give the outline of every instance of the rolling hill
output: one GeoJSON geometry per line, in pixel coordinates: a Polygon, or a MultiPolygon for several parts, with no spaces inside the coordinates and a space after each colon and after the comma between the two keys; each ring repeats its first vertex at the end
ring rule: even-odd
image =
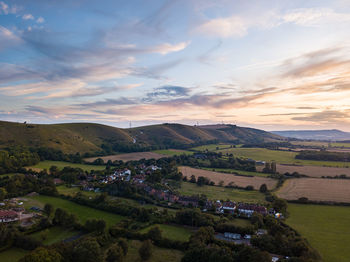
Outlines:
{"type": "Polygon", "coordinates": [[[345,132],[340,130],[334,129],[330,130],[297,130],[275,131],[271,131],[271,133],[286,137],[299,139],[308,140],[316,140],[335,141],[350,140],[350,132],[345,132]]]}
{"type": "Polygon", "coordinates": [[[284,139],[277,135],[256,129],[240,127],[233,125],[222,125],[192,126],[177,124],[166,124],[146,126],[128,129],[123,129],[99,124],[89,123],[52,124],[50,125],[17,123],[0,121],[0,147],[13,146],[42,147],[47,147],[61,150],[66,153],[95,153],[103,150],[113,152],[117,152],[140,151],[149,148],[155,149],[168,147],[177,148],[184,148],[192,146],[214,142],[222,142],[249,143],[279,141],[284,139]]]}

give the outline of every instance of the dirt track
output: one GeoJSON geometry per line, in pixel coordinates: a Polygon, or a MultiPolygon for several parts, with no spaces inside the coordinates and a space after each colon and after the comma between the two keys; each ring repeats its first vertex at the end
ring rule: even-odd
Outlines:
{"type": "Polygon", "coordinates": [[[232,182],[236,185],[240,187],[245,187],[249,185],[253,186],[254,188],[258,190],[262,184],[266,184],[269,189],[273,189],[276,185],[277,181],[273,179],[269,178],[259,177],[252,177],[238,176],[231,174],[210,171],[183,166],[179,167],[179,168],[183,175],[189,179],[193,174],[196,178],[200,176],[209,178],[212,181],[217,185],[218,185],[220,181],[224,181],[224,186],[232,182]]]}
{"type": "Polygon", "coordinates": [[[300,178],[298,179],[291,179],[287,180],[283,186],[277,193],[279,197],[289,200],[296,200],[302,197],[306,197],[310,200],[317,201],[327,201],[342,202],[346,202],[350,203],[350,180],[334,179],[310,178],[300,178]]]}
{"type": "Polygon", "coordinates": [[[107,156],[101,157],[86,158],[85,161],[90,162],[92,162],[98,158],[100,158],[104,160],[106,162],[109,160],[113,161],[117,160],[128,161],[135,160],[139,160],[144,158],[146,159],[150,159],[154,158],[155,159],[159,159],[163,157],[166,157],[166,155],[164,155],[152,152],[137,152],[133,153],[130,153],[114,155],[107,156]]]}

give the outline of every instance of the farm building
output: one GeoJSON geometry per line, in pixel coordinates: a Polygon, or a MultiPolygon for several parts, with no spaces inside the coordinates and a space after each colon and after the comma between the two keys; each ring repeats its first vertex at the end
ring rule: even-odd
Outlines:
{"type": "Polygon", "coordinates": [[[3,223],[18,221],[19,220],[19,216],[18,213],[12,210],[0,210],[0,222],[3,223]]]}

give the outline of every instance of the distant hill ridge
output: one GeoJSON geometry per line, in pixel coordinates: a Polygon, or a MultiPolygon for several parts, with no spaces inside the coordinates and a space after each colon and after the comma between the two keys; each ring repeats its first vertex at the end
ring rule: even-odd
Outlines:
{"type": "Polygon", "coordinates": [[[272,131],[270,132],[281,136],[292,138],[302,139],[315,140],[323,140],[330,141],[328,140],[335,141],[350,140],[350,132],[345,132],[340,130],[334,129],[330,129],[332,130],[294,130],[276,131],[272,131]]]}
{"type": "Polygon", "coordinates": [[[100,124],[90,123],[45,124],[37,124],[19,123],[0,121],[0,147],[19,145],[30,147],[47,147],[61,150],[66,153],[74,153],[78,152],[82,153],[111,152],[126,152],[147,150],[170,147],[175,148],[185,148],[190,146],[216,142],[255,143],[262,142],[271,142],[284,140],[281,136],[260,130],[251,128],[240,127],[235,125],[219,125],[191,126],[179,124],[165,124],[145,126],[135,128],[123,129],[100,124]]]}

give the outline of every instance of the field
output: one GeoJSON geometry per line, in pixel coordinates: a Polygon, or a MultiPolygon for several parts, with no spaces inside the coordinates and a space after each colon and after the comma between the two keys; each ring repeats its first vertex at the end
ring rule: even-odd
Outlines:
{"type": "Polygon", "coordinates": [[[22,258],[28,251],[23,249],[17,248],[11,248],[3,252],[0,252],[0,261],[3,262],[15,262],[22,258]]]}
{"type": "Polygon", "coordinates": [[[255,189],[259,189],[262,184],[266,184],[269,189],[273,189],[276,185],[277,181],[273,179],[269,178],[259,177],[254,177],[236,176],[236,175],[217,172],[210,171],[183,166],[179,167],[179,168],[183,175],[189,179],[193,174],[197,178],[201,176],[207,177],[217,185],[218,185],[220,181],[224,181],[224,185],[226,185],[233,181],[236,186],[245,187],[249,185],[253,186],[255,189]]]}
{"type": "Polygon", "coordinates": [[[239,202],[254,203],[265,203],[265,195],[257,191],[247,191],[245,190],[228,188],[216,186],[197,186],[196,184],[187,182],[183,182],[182,187],[178,190],[180,194],[186,195],[205,194],[209,199],[214,200],[225,200],[229,199],[233,201],[239,202]]]}
{"type": "MultiPolygon", "coordinates": [[[[180,262],[184,254],[181,251],[173,249],[169,249],[161,248],[154,246],[153,249],[153,253],[150,259],[146,261],[153,262],[180,262]]],[[[129,247],[128,252],[124,260],[126,262],[140,262],[142,261],[139,255],[138,251],[142,243],[143,242],[141,242],[137,240],[133,240],[129,241],[129,247]]]]}
{"type": "Polygon", "coordinates": [[[118,160],[127,161],[139,160],[144,158],[145,159],[161,159],[159,158],[167,157],[167,155],[165,155],[153,152],[136,152],[134,153],[130,153],[113,155],[101,157],[98,157],[86,158],[85,161],[90,162],[92,162],[97,159],[100,158],[104,160],[104,162],[107,162],[109,160],[114,161],[118,160]]]}
{"type": "Polygon", "coordinates": [[[322,166],[343,167],[350,167],[350,163],[344,162],[322,161],[303,160],[295,159],[295,155],[299,153],[296,152],[271,150],[263,148],[231,148],[229,149],[219,150],[219,152],[225,153],[232,153],[234,156],[239,157],[250,158],[256,160],[270,161],[274,161],[281,164],[287,164],[308,165],[322,166]]]}
{"type": "Polygon", "coordinates": [[[28,167],[27,168],[27,169],[31,168],[35,170],[36,169],[41,169],[39,170],[45,169],[50,170],[48,169],[52,166],[56,166],[59,168],[57,169],[62,169],[65,167],[69,166],[75,168],[80,168],[84,170],[84,171],[99,170],[104,170],[105,168],[105,166],[88,165],[84,164],[79,164],[67,162],[59,161],[51,161],[45,160],[47,161],[42,161],[36,165],[28,167]]]}
{"type": "Polygon", "coordinates": [[[31,234],[31,236],[43,242],[44,245],[50,245],[54,243],[59,242],[61,241],[77,235],[80,233],[78,231],[74,231],[58,227],[52,227],[48,229],[47,239],[46,237],[46,239],[42,241],[41,235],[42,231],[37,232],[33,234],[31,234]]]}
{"type": "Polygon", "coordinates": [[[312,177],[333,176],[345,174],[345,175],[350,176],[350,168],[342,168],[330,167],[310,166],[305,166],[285,165],[277,164],[277,172],[281,173],[282,174],[288,172],[290,173],[297,172],[300,174],[303,174],[312,177]]]}
{"type": "MultiPolygon", "coordinates": [[[[292,141],[291,144],[296,145],[313,146],[318,147],[322,147],[322,146],[327,148],[329,144],[328,142],[316,141],[292,141]]],[[[344,148],[350,148],[350,143],[342,142],[331,142],[330,145],[331,147],[344,148]]]]}
{"type": "Polygon", "coordinates": [[[187,155],[191,155],[195,152],[184,150],[172,149],[169,149],[165,150],[158,150],[152,151],[152,152],[167,156],[181,155],[183,154],[187,155]]]}
{"type": "Polygon", "coordinates": [[[91,197],[95,197],[101,193],[96,193],[93,191],[84,191],[79,189],[81,188],[77,187],[68,187],[64,185],[59,185],[61,186],[56,186],[56,188],[59,194],[74,196],[78,192],[86,196],[91,197]]]}
{"type": "Polygon", "coordinates": [[[140,231],[140,233],[145,233],[149,231],[152,228],[156,226],[157,226],[161,229],[162,233],[162,236],[167,238],[169,239],[183,241],[188,241],[192,233],[188,228],[181,226],[167,225],[161,224],[157,224],[149,227],[145,228],[140,231]]]}
{"type": "Polygon", "coordinates": [[[350,203],[350,180],[338,179],[329,179],[307,178],[300,178],[296,179],[288,179],[284,184],[278,191],[277,193],[279,197],[289,200],[294,200],[298,199],[302,197],[306,197],[310,200],[317,201],[324,201],[345,202],[350,203]]]}
{"type": "Polygon", "coordinates": [[[201,169],[210,171],[228,173],[233,173],[241,175],[250,176],[252,176],[267,177],[271,175],[269,174],[258,172],[254,172],[238,170],[234,169],[218,168],[201,168],[201,169]]]}
{"type": "Polygon", "coordinates": [[[104,219],[108,226],[112,226],[124,218],[124,217],[119,215],[99,210],[85,206],[77,204],[73,202],[59,198],[40,195],[41,196],[25,197],[29,200],[25,202],[25,206],[28,207],[34,206],[43,207],[46,203],[50,203],[56,208],[61,208],[67,211],[76,215],[81,223],[85,223],[86,220],[94,218],[99,219],[104,219]]]}
{"type": "Polygon", "coordinates": [[[350,239],[350,207],[329,206],[313,205],[288,204],[288,210],[291,216],[286,220],[287,224],[297,230],[302,236],[306,237],[310,244],[320,253],[323,258],[324,262],[348,262],[350,257],[350,251],[349,247],[350,239]]]}
{"type": "Polygon", "coordinates": [[[205,145],[192,148],[190,149],[197,151],[207,151],[205,150],[211,151],[215,151],[219,149],[219,150],[222,149],[229,148],[232,146],[229,144],[208,144],[210,145],[205,145]]]}

